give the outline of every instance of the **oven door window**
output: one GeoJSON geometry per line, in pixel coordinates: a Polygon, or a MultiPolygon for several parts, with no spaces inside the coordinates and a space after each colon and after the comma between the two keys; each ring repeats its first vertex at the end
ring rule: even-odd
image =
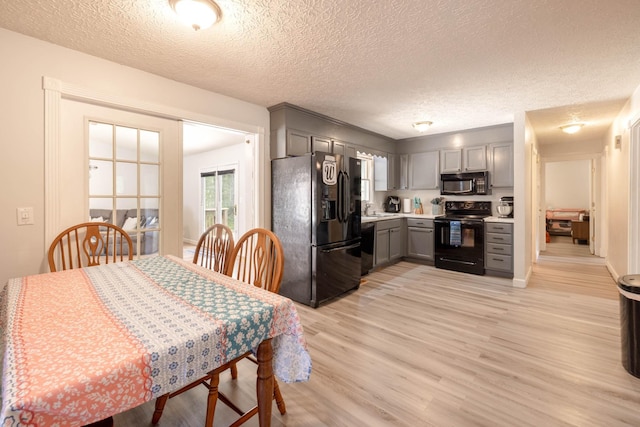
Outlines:
{"type": "Polygon", "coordinates": [[[441,224],[438,239],[441,247],[455,248],[457,247],[472,248],[479,244],[483,244],[483,240],[481,235],[482,230],[475,227],[466,226],[458,221],[449,221],[449,222],[441,224]]]}
{"type": "Polygon", "coordinates": [[[476,239],[475,235],[477,230],[468,228],[464,228],[462,231],[462,238],[461,247],[474,247],[475,245],[476,239]]]}

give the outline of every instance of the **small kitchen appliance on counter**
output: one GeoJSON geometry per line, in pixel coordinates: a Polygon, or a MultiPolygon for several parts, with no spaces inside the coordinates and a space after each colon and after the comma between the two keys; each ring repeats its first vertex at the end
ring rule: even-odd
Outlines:
{"type": "Polygon", "coordinates": [[[386,212],[399,213],[400,211],[400,204],[401,206],[400,198],[396,196],[388,196],[385,205],[385,210],[386,212]]]}
{"type": "Polygon", "coordinates": [[[500,199],[496,207],[496,209],[500,218],[513,218],[513,196],[504,196],[500,198],[500,199]]]}

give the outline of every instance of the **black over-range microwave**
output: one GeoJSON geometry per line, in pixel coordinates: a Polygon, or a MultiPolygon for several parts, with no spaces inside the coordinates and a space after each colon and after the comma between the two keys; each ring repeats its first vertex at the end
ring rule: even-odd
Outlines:
{"type": "Polygon", "coordinates": [[[488,171],[483,171],[479,172],[457,173],[447,173],[441,174],[440,183],[441,195],[485,195],[490,194],[489,179],[488,171]]]}

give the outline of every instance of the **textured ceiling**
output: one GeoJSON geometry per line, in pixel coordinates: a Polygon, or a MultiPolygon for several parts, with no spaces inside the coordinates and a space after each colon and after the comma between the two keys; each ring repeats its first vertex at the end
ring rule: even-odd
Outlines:
{"type": "Polygon", "coordinates": [[[367,0],[217,0],[223,12],[222,20],[213,27],[197,32],[179,22],[166,0],[25,0],[0,2],[0,26],[21,33],[179,81],[264,106],[288,102],[396,139],[418,136],[410,123],[424,119],[435,122],[427,135],[512,122],[515,112],[544,110],[531,116],[541,142],[553,142],[561,135],[557,127],[584,113],[594,125],[585,127],[581,138],[599,138],[640,82],[640,2],[636,0],[408,0],[383,1],[367,0]]]}

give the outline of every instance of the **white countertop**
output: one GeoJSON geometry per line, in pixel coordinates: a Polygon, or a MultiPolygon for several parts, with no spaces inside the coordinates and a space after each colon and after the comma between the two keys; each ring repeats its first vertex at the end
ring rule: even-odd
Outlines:
{"type": "Polygon", "coordinates": [[[391,219],[404,218],[432,219],[436,217],[442,215],[435,215],[430,213],[426,214],[402,213],[380,213],[381,216],[362,216],[361,223],[365,223],[372,222],[382,221],[391,219]]]}
{"type": "MultiPolygon", "coordinates": [[[[360,223],[365,223],[374,222],[392,219],[403,218],[433,219],[434,218],[443,215],[438,213],[438,215],[429,213],[425,214],[403,213],[380,213],[381,216],[363,216],[360,223]]],[[[510,223],[514,223],[514,218],[503,218],[495,216],[491,216],[484,219],[485,222],[495,222],[510,223]]]]}
{"type": "Polygon", "coordinates": [[[489,217],[484,218],[484,221],[487,222],[495,222],[510,223],[514,223],[514,218],[504,218],[493,216],[489,217]]]}

